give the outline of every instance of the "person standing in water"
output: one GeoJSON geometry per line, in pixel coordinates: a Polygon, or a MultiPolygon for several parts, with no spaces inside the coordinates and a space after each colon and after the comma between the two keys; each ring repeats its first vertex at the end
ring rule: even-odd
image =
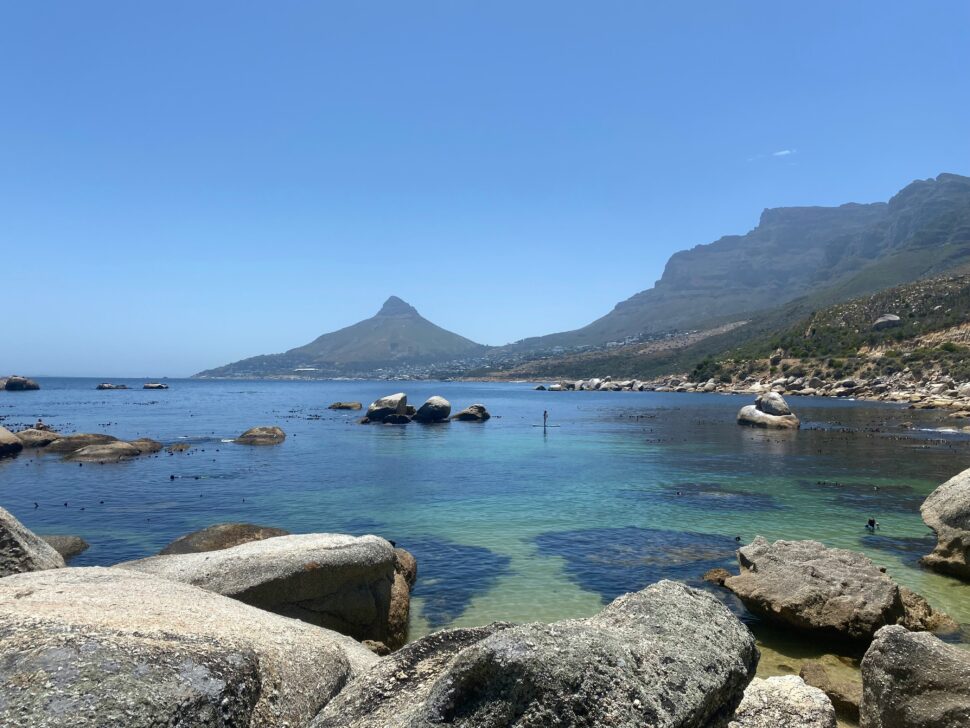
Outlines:
{"type": "Polygon", "coordinates": [[[546,429],[547,427],[548,415],[548,411],[544,409],[543,418],[543,428],[546,429]]]}

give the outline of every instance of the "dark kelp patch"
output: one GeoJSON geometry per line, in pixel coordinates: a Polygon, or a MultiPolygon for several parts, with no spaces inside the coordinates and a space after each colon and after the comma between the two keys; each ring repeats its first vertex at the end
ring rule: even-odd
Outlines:
{"type": "Polygon", "coordinates": [[[921,557],[933,551],[936,545],[936,538],[931,535],[919,537],[909,537],[885,535],[878,533],[872,534],[866,534],[859,537],[859,544],[864,547],[873,548],[893,554],[906,565],[918,568],[921,557]]]}
{"type": "Polygon", "coordinates": [[[765,511],[781,510],[785,508],[771,495],[749,491],[712,482],[688,482],[665,486],[661,490],[662,497],[683,507],[706,511],[714,510],[765,511]]]}
{"type": "Polygon", "coordinates": [[[799,480],[798,486],[831,497],[835,502],[844,507],[859,510],[866,517],[873,516],[878,518],[878,514],[887,512],[908,514],[917,513],[926,497],[910,487],[903,485],[878,485],[867,483],[828,481],[813,481],[799,480]]]}
{"type": "Polygon", "coordinates": [[[567,574],[584,589],[600,594],[607,602],[625,593],[639,590],[661,579],[673,579],[697,584],[705,571],[715,567],[731,568],[734,564],[737,545],[733,538],[717,535],[635,527],[635,526],[544,533],[534,540],[541,555],[565,558],[567,574]]]}
{"type": "Polygon", "coordinates": [[[510,558],[482,547],[472,546],[430,537],[419,537],[398,540],[398,545],[410,551],[416,558],[418,567],[418,577],[412,595],[423,600],[421,613],[431,628],[436,629],[449,625],[463,613],[475,596],[488,592],[501,577],[509,571],[510,558]]]}

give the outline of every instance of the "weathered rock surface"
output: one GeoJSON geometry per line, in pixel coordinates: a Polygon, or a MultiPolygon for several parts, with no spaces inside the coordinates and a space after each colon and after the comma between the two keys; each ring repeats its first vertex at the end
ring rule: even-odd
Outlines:
{"type": "Polygon", "coordinates": [[[84,447],[91,445],[100,445],[118,441],[118,438],[110,435],[99,433],[80,433],[76,434],[63,436],[47,445],[45,449],[46,452],[64,454],[74,452],[84,447]]]}
{"type": "Polygon", "coordinates": [[[3,388],[7,391],[34,391],[40,389],[39,385],[34,381],[25,377],[16,375],[12,375],[4,380],[3,388]]]}
{"type": "Polygon", "coordinates": [[[366,413],[366,418],[373,422],[382,422],[385,417],[392,415],[407,415],[407,397],[405,393],[398,393],[379,398],[370,404],[366,413]]]}
{"type": "Polygon", "coordinates": [[[742,701],[729,728],[836,728],[835,711],[831,702],[824,692],[808,685],[799,677],[789,675],[772,677],[766,679],[756,678],[746,688],[742,701]]]}
{"type": "Polygon", "coordinates": [[[139,438],[128,442],[140,451],[138,452],[143,455],[157,453],[163,448],[161,443],[150,438],[139,438]]]}
{"type": "Polygon", "coordinates": [[[841,679],[830,673],[822,663],[815,661],[803,663],[799,675],[807,684],[819,689],[826,694],[831,701],[838,718],[856,723],[859,721],[859,708],[862,697],[862,682],[858,680],[841,679]]]}
{"type": "Polygon", "coordinates": [[[450,415],[451,411],[451,405],[449,401],[442,397],[438,396],[432,396],[415,412],[414,419],[419,422],[429,423],[446,421],[450,415]]]}
{"type": "Polygon", "coordinates": [[[44,535],[39,537],[54,549],[66,562],[86,551],[91,545],[81,537],[73,535],[44,535]]]}
{"type": "Polygon", "coordinates": [[[922,563],[928,567],[970,581],[970,469],[967,469],[942,484],[931,493],[921,506],[921,514],[924,521],[936,534],[937,544],[933,552],[922,559],[922,563]]]}
{"type": "Polygon", "coordinates": [[[883,314],[873,322],[872,329],[875,331],[898,327],[902,325],[902,321],[899,316],[892,314],[883,314]]]}
{"type": "Polygon", "coordinates": [[[171,555],[207,552],[229,548],[254,541],[281,536],[291,535],[286,530],[246,523],[221,523],[212,525],[177,538],[160,550],[159,555],[171,555]]]}
{"type": "Polygon", "coordinates": [[[96,386],[96,390],[127,390],[129,386],[122,384],[105,383],[101,383],[96,386]]]}
{"type": "Polygon", "coordinates": [[[169,389],[169,385],[164,383],[151,382],[143,384],[143,389],[148,390],[164,390],[169,389]]]}
{"type": "Polygon", "coordinates": [[[274,615],[204,590],[127,570],[88,567],[15,575],[0,580],[0,639],[4,645],[0,665],[0,725],[11,728],[100,727],[153,728],[157,726],[267,728],[303,726],[356,674],[378,659],[347,637],[274,615]]]}
{"type": "Polygon", "coordinates": [[[462,421],[472,421],[483,422],[491,418],[491,416],[483,404],[473,404],[451,417],[451,419],[462,421]]]}
{"type": "Polygon", "coordinates": [[[276,426],[258,426],[249,429],[236,438],[235,442],[239,444],[258,446],[263,446],[276,445],[282,443],[285,439],[286,435],[282,429],[276,426]]]}
{"type": "Polygon", "coordinates": [[[405,425],[411,423],[411,417],[405,414],[391,414],[384,417],[381,421],[383,424],[390,425],[405,425]]]}
{"type": "Polygon", "coordinates": [[[15,433],[17,438],[21,441],[24,447],[29,449],[46,447],[63,436],[58,433],[50,430],[40,430],[33,428],[29,428],[15,433]]]}
{"type": "Polygon", "coordinates": [[[816,541],[777,541],[770,544],[760,536],[737,552],[741,574],[725,579],[725,586],[737,595],[750,610],[769,619],[807,631],[867,642],[880,627],[909,620],[913,623],[935,619],[932,615],[908,614],[899,587],[865,555],[844,549],[831,549],[816,541]]]}
{"type": "Polygon", "coordinates": [[[361,410],[363,405],[359,402],[334,402],[327,408],[333,410],[361,410]]]}
{"type": "Polygon", "coordinates": [[[340,694],[311,724],[312,728],[451,725],[466,728],[562,726],[663,726],[668,727],[725,726],[734,712],[759,659],[750,632],[713,597],[675,582],[661,581],[640,592],[622,596],[593,618],[547,624],[501,625],[436,633],[410,644],[380,662],[340,694]]]}
{"type": "Polygon", "coordinates": [[[781,395],[775,392],[770,392],[758,396],[754,405],[749,405],[742,407],[737,416],[737,424],[766,428],[791,429],[797,429],[801,426],[798,418],[794,415],[781,395]]]}
{"type": "Polygon", "coordinates": [[[13,574],[65,567],[65,561],[56,550],[27,528],[9,512],[0,507],[0,577],[6,577],[13,574]]]}
{"type": "Polygon", "coordinates": [[[395,554],[389,542],[376,536],[355,537],[339,534],[307,534],[276,537],[209,552],[157,556],[118,564],[115,568],[138,571],[203,588],[254,606],[340,632],[359,640],[368,639],[387,642],[389,634],[389,615],[394,574],[395,554]]]}
{"type": "Polygon", "coordinates": [[[947,644],[927,633],[915,633],[898,626],[887,626],[878,631],[862,662],[863,693],[860,714],[862,728],[964,728],[970,724],[970,652],[947,644]]]}
{"type": "Polygon", "coordinates": [[[22,441],[15,435],[4,427],[0,426],[0,458],[11,457],[15,456],[21,452],[24,448],[22,441]]]}
{"type": "Polygon", "coordinates": [[[69,453],[65,456],[66,460],[81,462],[96,462],[100,463],[117,462],[139,456],[141,452],[138,447],[130,443],[122,441],[116,441],[98,445],[89,445],[69,453]]]}
{"type": "Polygon", "coordinates": [[[417,579],[417,562],[414,556],[408,551],[399,547],[395,549],[395,571],[403,575],[410,588],[413,587],[417,579]]]}

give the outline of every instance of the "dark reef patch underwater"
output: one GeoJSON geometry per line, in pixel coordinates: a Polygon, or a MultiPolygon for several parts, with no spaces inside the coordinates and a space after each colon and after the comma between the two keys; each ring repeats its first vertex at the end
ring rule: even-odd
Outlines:
{"type": "Polygon", "coordinates": [[[668,579],[697,583],[706,570],[716,567],[729,567],[734,563],[736,544],[733,538],[708,534],[627,526],[616,528],[598,528],[541,534],[534,541],[543,556],[559,556],[566,560],[565,569],[568,575],[584,589],[599,593],[606,603],[627,592],[637,591],[658,580],[668,579]]]}

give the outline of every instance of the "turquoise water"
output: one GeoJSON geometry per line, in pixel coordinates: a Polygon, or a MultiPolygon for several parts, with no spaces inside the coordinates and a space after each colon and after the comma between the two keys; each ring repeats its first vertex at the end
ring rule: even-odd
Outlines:
{"type": "MultiPolygon", "coordinates": [[[[480,624],[495,620],[549,620],[590,615],[615,596],[663,577],[695,581],[711,566],[732,566],[737,538],[816,538],[830,545],[865,551],[891,574],[964,623],[970,623],[970,587],[920,569],[915,561],[934,543],[918,514],[919,503],[935,486],[970,465],[970,440],[962,434],[931,431],[946,424],[945,413],[917,412],[890,405],[790,398],[804,425],[796,434],[738,428],[733,416],[751,397],[695,394],[602,392],[554,393],[533,391],[531,385],[430,382],[224,382],[171,380],[168,391],[96,391],[94,379],[46,379],[38,392],[0,393],[0,423],[14,430],[41,418],[61,431],[105,431],[125,439],[143,436],[195,445],[188,453],[144,458],[121,464],[77,466],[50,455],[26,455],[0,463],[0,502],[36,532],[80,534],[93,545],[75,564],[108,564],[152,554],[177,536],[215,522],[242,520],[304,532],[377,533],[416,553],[419,568],[410,636],[447,626],[480,624]],[[327,404],[340,400],[369,400],[402,389],[416,405],[433,393],[445,396],[457,408],[483,401],[494,416],[485,424],[359,426],[359,413],[328,411],[327,404]],[[224,441],[258,424],[280,424],[289,435],[281,447],[251,448],[224,441]],[[862,528],[870,515],[883,526],[874,537],[862,528]],[[545,408],[556,428],[537,428],[545,408]]],[[[777,639],[742,612],[767,644],[777,639]]]]}

